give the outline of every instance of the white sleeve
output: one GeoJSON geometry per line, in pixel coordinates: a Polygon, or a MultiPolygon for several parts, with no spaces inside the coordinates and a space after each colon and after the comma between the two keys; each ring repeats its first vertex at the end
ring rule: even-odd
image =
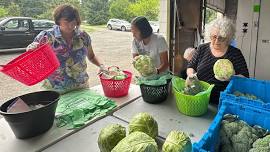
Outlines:
{"type": "Polygon", "coordinates": [[[131,52],[132,54],[139,53],[138,50],[138,48],[136,44],[136,40],[134,39],[133,38],[132,44],[132,48],[131,52]]]}
{"type": "Polygon", "coordinates": [[[160,35],[158,37],[158,45],[157,43],[158,47],[158,53],[160,53],[168,51],[168,46],[166,41],[164,37],[160,35]]]}

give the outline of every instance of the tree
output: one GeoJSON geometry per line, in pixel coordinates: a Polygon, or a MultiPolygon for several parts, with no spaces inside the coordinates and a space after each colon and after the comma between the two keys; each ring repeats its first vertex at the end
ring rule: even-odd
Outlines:
{"type": "Polygon", "coordinates": [[[212,21],[217,18],[217,12],[215,10],[208,8],[206,8],[206,23],[204,24],[207,24],[211,22],[212,21]]]}
{"type": "Polygon", "coordinates": [[[132,3],[129,7],[129,13],[133,16],[144,16],[149,20],[156,20],[158,19],[159,11],[159,0],[139,0],[135,2],[137,3],[132,3]]]}
{"type": "Polygon", "coordinates": [[[36,17],[44,12],[46,9],[43,1],[31,0],[21,0],[18,5],[20,6],[21,14],[23,16],[36,17]]]}
{"type": "Polygon", "coordinates": [[[20,16],[21,12],[20,14],[20,9],[19,5],[16,4],[12,2],[8,7],[7,10],[8,15],[11,16],[20,16]]]}
{"type": "Polygon", "coordinates": [[[84,9],[85,9],[85,13],[87,22],[92,25],[97,25],[104,24],[108,21],[109,17],[109,1],[107,0],[86,0],[82,1],[83,10],[84,9]]]}
{"type": "Polygon", "coordinates": [[[4,7],[0,7],[0,18],[3,17],[7,16],[7,11],[4,7]]]}
{"type": "Polygon", "coordinates": [[[130,4],[129,0],[115,0],[111,2],[110,5],[109,11],[110,15],[111,18],[115,18],[124,19],[130,21],[131,17],[132,17],[131,14],[130,14],[128,9],[131,3],[130,4]]]}
{"type": "Polygon", "coordinates": [[[53,12],[56,7],[62,4],[69,4],[75,7],[79,10],[80,13],[80,15],[83,19],[83,15],[80,11],[82,10],[81,7],[80,0],[47,0],[43,2],[46,9],[46,11],[43,11],[45,12],[41,14],[36,17],[40,18],[53,19],[53,12]]]}

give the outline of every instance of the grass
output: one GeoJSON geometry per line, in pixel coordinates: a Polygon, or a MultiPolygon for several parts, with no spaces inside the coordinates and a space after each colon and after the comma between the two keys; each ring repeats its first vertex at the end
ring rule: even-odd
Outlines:
{"type": "Polygon", "coordinates": [[[79,27],[82,27],[80,28],[84,30],[88,33],[92,33],[101,29],[105,29],[106,27],[106,25],[95,25],[83,24],[79,27]]]}

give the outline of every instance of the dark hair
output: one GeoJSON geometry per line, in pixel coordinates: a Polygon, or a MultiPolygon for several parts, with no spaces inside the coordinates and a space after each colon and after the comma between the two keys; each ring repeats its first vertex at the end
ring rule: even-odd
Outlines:
{"type": "Polygon", "coordinates": [[[54,20],[57,25],[59,25],[59,21],[61,18],[65,18],[68,22],[70,22],[74,20],[78,21],[77,22],[77,25],[80,25],[81,23],[81,21],[78,10],[74,7],[72,5],[62,4],[64,5],[59,5],[54,11],[53,18],[54,16],[54,20]]]}
{"type": "Polygon", "coordinates": [[[141,36],[143,39],[148,37],[152,34],[153,30],[151,26],[150,25],[150,24],[146,18],[142,16],[141,16],[134,18],[131,22],[131,24],[137,27],[141,33],[141,36]]]}

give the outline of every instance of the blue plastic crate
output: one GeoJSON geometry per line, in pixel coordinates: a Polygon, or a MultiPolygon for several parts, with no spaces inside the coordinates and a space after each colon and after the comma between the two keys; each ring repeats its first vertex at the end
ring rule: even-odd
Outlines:
{"type": "Polygon", "coordinates": [[[219,136],[220,124],[222,120],[224,115],[229,113],[231,114],[238,115],[240,119],[245,121],[250,125],[258,125],[264,128],[269,130],[270,128],[270,111],[262,109],[259,109],[248,105],[242,104],[238,104],[240,103],[224,100],[222,98],[222,104],[218,112],[208,130],[199,142],[193,144],[193,152],[209,152],[207,151],[213,152],[215,151],[215,147],[219,140],[219,136]]]}
{"type": "Polygon", "coordinates": [[[270,110],[270,81],[260,80],[253,79],[249,78],[245,78],[234,76],[231,80],[224,92],[221,93],[221,98],[225,98],[226,97],[229,101],[233,101],[238,102],[242,104],[245,104],[259,108],[267,109],[270,110]],[[238,91],[242,93],[246,93],[254,95],[259,99],[260,99],[264,102],[262,102],[259,100],[255,100],[249,99],[245,97],[238,97],[232,94],[236,91],[238,91]]]}

